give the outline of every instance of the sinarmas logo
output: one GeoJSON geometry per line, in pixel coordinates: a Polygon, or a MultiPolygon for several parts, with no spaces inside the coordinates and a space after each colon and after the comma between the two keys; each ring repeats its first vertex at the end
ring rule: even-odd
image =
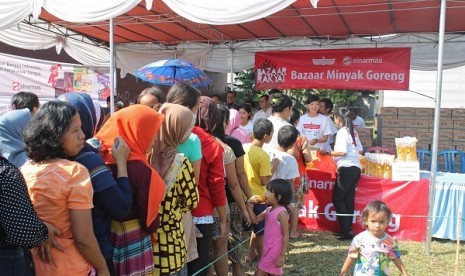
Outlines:
{"type": "Polygon", "coordinates": [[[347,56],[343,58],[343,64],[346,65],[350,65],[352,62],[352,58],[349,56],[347,56]]]}
{"type": "Polygon", "coordinates": [[[13,81],[12,87],[13,91],[19,91],[21,89],[21,85],[20,83],[15,81],[14,83],[13,81]]]}
{"type": "Polygon", "coordinates": [[[270,60],[265,60],[262,64],[261,66],[257,67],[257,83],[281,83],[285,81],[285,79],[287,68],[285,67],[276,67],[278,66],[272,64],[270,60]]]}

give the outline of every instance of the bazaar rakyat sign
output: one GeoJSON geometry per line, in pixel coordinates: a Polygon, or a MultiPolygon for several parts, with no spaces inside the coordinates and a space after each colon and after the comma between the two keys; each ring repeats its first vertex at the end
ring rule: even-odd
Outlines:
{"type": "Polygon", "coordinates": [[[255,89],[260,90],[276,88],[284,89],[301,88],[322,88],[345,89],[378,90],[390,89],[395,90],[409,90],[410,57],[411,53],[411,48],[367,48],[365,49],[348,49],[297,51],[280,51],[260,52],[255,54],[255,89]]]}

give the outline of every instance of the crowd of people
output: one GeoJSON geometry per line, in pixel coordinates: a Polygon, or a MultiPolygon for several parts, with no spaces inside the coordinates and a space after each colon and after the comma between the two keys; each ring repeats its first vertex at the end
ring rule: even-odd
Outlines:
{"type": "MultiPolygon", "coordinates": [[[[236,105],[236,94],[232,91],[227,94],[225,105],[218,103],[220,96],[208,97],[186,82],[174,84],[166,96],[158,87],[150,87],[141,92],[136,103],[112,114],[84,93],[70,92],[42,105],[35,94],[27,92],[16,93],[12,99],[13,110],[0,117],[0,268],[5,275],[162,275],[227,275],[230,261],[233,276],[245,275],[244,262],[258,261],[255,275],[282,275],[290,239],[299,238],[298,222],[299,200],[296,194],[306,171],[305,166],[315,158],[313,152],[333,156],[337,164],[337,176],[333,199],[338,214],[353,214],[355,188],[361,172],[359,155],[362,149],[356,130],[354,112],[334,113],[335,124],[329,116],[333,108],[333,102],[310,94],[306,101],[307,112],[303,115],[294,107],[290,97],[276,89],[259,98],[260,110],[256,111],[252,103],[236,105]],[[247,255],[238,247],[250,237],[247,255]]],[[[391,213],[386,206],[370,206],[362,221],[368,232],[365,236],[382,242],[388,236],[383,232],[391,213]]],[[[366,238],[357,235],[341,274],[345,274],[349,266],[364,253],[358,244],[364,244],[366,238]]],[[[353,239],[352,217],[339,216],[340,233],[335,233],[339,240],[353,239]]],[[[389,238],[389,251],[382,251],[406,274],[394,241],[389,238]]],[[[357,269],[366,269],[366,261],[357,262],[357,269]]]]}

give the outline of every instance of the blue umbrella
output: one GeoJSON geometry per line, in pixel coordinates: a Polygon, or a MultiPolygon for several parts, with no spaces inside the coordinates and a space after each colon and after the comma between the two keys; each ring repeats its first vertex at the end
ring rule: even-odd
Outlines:
{"type": "Polygon", "coordinates": [[[165,85],[173,85],[176,83],[184,81],[189,83],[194,86],[207,86],[211,84],[211,81],[205,73],[194,64],[185,60],[179,59],[171,59],[169,60],[162,60],[151,63],[137,70],[135,73],[137,77],[143,80],[154,84],[165,85]]]}

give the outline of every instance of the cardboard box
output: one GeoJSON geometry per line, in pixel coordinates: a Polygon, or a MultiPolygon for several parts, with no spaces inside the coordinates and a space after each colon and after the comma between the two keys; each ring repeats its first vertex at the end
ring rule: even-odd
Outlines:
{"type": "Polygon", "coordinates": [[[428,129],[430,124],[429,120],[405,120],[405,127],[408,128],[412,128],[416,129],[417,128],[428,129]]]}
{"type": "Polygon", "coordinates": [[[417,143],[417,149],[425,149],[429,150],[430,149],[430,145],[429,141],[425,141],[419,140],[417,143]]]}
{"type": "Polygon", "coordinates": [[[457,129],[465,129],[465,120],[454,120],[453,122],[453,126],[454,130],[457,129]]]}
{"type": "Polygon", "coordinates": [[[465,153],[465,143],[462,142],[461,144],[457,145],[455,145],[455,149],[457,150],[464,151],[465,153]]]}
{"type": "Polygon", "coordinates": [[[382,107],[381,110],[381,114],[384,115],[397,115],[398,113],[398,108],[396,107],[382,107]]]}
{"type": "MultiPolygon", "coordinates": [[[[442,129],[452,129],[454,126],[454,122],[451,120],[440,120],[439,125],[441,130],[442,129]]],[[[431,125],[432,128],[434,125],[434,121],[431,125]]]]}
{"type": "MultiPolygon", "coordinates": [[[[426,135],[431,136],[432,130],[430,132],[430,128],[414,128],[415,132],[416,130],[417,136],[420,132],[421,134],[419,135],[426,135]]],[[[406,129],[409,129],[407,126],[406,129]]]]}
{"type": "Polygon", "coordinates": [[[357,132],[360,138],[361,137],[368,137],[372,138],[373,136],[373,129],[371,128],[355,128],[355,129],[357,132]]]}
{"type": "Polygon", "coordinates": [[[398,114],[397,117],[398,115],[398,119],[411,120],[415,120],[417,119],[417,115],[402,115],[398,114]]]}
{"type": "Polygon", "coordinates": [[[432,108],[415,108],[415,114],[418,116],[424,116],[428,118],[429,120],[432,116],[433,118],[434,110],[433,108],[432,108]]]}
{"type": "Polygon", "coordinates": [[[399,136],[397,136],[398,138],[408,136],[412,137],[416,137],[417,133],[414,129],[411,129],[408,128],[404,129],[404,131],[400,132],[399,131],[399,136]]]}
{"type": "Polygon", "coordinates": [[[400,137],[399,135],[399,131],[396,130],[384,129],[381,133],[383,139],[386,138],[393,138],[400,137]]]}
{"type": "Polygon", "coordinates": [[[371,139],[366,139],[360,138],[360,141],[362,145],[365,148],[374,146],[373,145],[373,140],[371,139]]]}
{"type": "Polygon", "coordinates": [[[465,142],[465,130],[455,129],[453,133],[453,140],[454,142],[461,141],[465,142]]]}
{"type": "Polygon", "coordinates": [[[383,138],[381,144],[382,142],[381,146],[384,147],[388,148],[394,151],[394,152],[396,151],[395,140],[392,138],[383,138]]]}
{"type": "Polygon", "coordinates": [[[452,117],[465,118],[465,109],[461,108],[456,108],[452,109],[452,117]]]}
{"type": "Polygon", "coordinates": [[[398,115],[414,115],[412,116],[416,115],[416,112],[414,108],[412,107],[400,107],[398,108],[397,109],[397,113],[399,118],[401,117],[398,115]]]}
{"type": "Polygon", "coordinates": [[[405,120],[399,119],[383,119],[381,123],[382,127],[385,128],[401,127],[405,127],[405,120]]]}
{"type": "MultiPolygon", "coordinates": [[[[441,141],[451,141],[453,140],[454,136],[452,131],[440,131],[438,134],[438,140],[441,141]]],[[[432,137],[431,138],[432,140],[432,137]]]]}
{"type": "Polygon", "coordinates": [[[438,151],[447,150],[451,150],[455,149],[455,146],[452,145],[452,143],[448,144],[444,144],[438,143],[438,151]]]}
{"type": "Polygon", "coordinates": [[[440,117],[443,118],[448,118],[452,117],[452,109],[450,108],[441,108],[440,111],[440,117]]]}
{"type": "Polygon", "coordinates": [[[432,136],[427,133],[417,133],[417,136],[414,137],[416,137],[418,141],[425,141],[429,143],[432,142],[432,136]]]}

